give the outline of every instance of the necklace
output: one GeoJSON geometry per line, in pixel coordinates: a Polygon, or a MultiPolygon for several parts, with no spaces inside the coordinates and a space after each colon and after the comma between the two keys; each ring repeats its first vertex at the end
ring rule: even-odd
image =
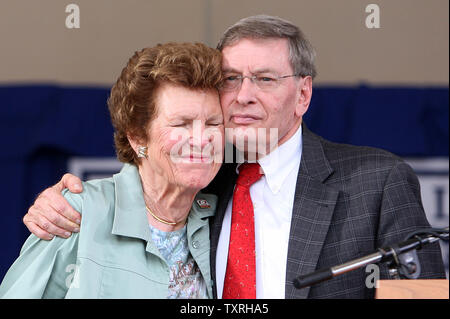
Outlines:
{"type": "Polygon", "coordinates": [[[158,221],[167,225],[169,225],[173,226],[177,224],[177,222],[171,222],[163,219],[157,216],[146,206],[147,211],[158,221]]]}

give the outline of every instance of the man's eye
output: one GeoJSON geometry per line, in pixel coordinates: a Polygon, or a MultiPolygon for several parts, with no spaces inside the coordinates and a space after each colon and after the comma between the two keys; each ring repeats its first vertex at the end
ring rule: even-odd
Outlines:
{"type": "Polygon", "coordinates": [[[236,81],[238,80],[238,76],[227,76],[226,78],[225,76],[225,81],[227,81],[231,82],[236,81]]]}
{"type": "Polygon", "coordinates": [[[270,77],[265,76],[263,77],[257,77],[257,81],[260,82],[271,82],[275,81],[275,79],[270,77]]]}

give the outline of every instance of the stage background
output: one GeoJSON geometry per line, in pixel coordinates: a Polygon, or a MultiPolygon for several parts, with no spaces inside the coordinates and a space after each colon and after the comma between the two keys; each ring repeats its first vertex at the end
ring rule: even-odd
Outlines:
{"type": "MultiPolygon", "coordinates": [[[[318,77],[314,84],[312,104],[304,120],[311,130],[333,141],[384,148],[406,159],[417,173],[421,182],[423,203],[430,223],[437,227],[448,226],[449,198],[448,162],[449,138],[448,120],[449,106],[448,78],[449,74],[448,0],[415,1],[376,1],[380,8],[380,29],[368,29],[365,24],[367,1],[354,0],[340,1],[281,1],[241,0],[137,1],[88,0],[72,1],[80,7],[80,29],[68,29],[65,24],[67,2],[56,0],[26,1],[0,1],[0,137],[0,167],[4,177],[0,186],[2,209],[0,213],[0,281],[17,256],[23,243],[29,234],[21,219],[40,191],[58,181],[65,172],[70,171],[85,179],[108,176],[120,169],[121,164],[114,159],[112,129],[106,105],[109,90],[134,50],[168,41],[202,41],[213,47],[225,28],[244,16],[263,13],[281,16],[299,25],[317,50],[318,77]]],[[[442,245],[445,263],[448,271],[448,245],[442,245]]]]}

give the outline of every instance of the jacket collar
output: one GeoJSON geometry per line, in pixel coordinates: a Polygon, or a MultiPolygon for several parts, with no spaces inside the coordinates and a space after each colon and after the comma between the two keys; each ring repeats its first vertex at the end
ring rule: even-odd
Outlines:
{"type": "MultiPolygon", "coordinates": [[[[150,241],[151,235],[148,223],[143,195],[142,185],[138,170],[135,165],[125,164],[120,172],[113,176],[115,187],[115,209],[113,226],[112,230],[112,234],[141,239],[148,242],[150,241]]],[[[190,238],[194,232],[207,223],[206,217],[214,215],[216,204],[216,196],[199,193],[196,196],[188,217],[188,224],[187,234],[190,238]]]]}
{"type": "Polygon", "coordinates": [[[112,233],[116,235],[137,238],[147,241],[150,239],[150,231],[147,220],[141,180],[136,166],[129,164],[125,164],[120,172],[113,176],[115,191],[115,209],[112,233]]]}
{"type": "Polygon", "coordinates": [[[304,123],[302,124],[303,132],[303,148],[301,164],[300,169],[300,173],[307,175],[314,179],[318,181],[323,182],[335,171],[331,166],[324,152],[322,144],[322,138],[317,135],[313,133],[308,129],[304,123]]]}

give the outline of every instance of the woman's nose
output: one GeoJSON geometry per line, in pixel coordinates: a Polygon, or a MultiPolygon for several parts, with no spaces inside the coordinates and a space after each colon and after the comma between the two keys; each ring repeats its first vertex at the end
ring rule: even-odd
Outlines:
{"type": "Polygon", "coordinates": [[[191,145],[202,149],[204,147],[208,144],[209,144],[211,139],[208,135],[208,131],[206,129],[205,124],[200,121],[195,121],[193,127],[191,134],[190,143],[191,145]]]}

